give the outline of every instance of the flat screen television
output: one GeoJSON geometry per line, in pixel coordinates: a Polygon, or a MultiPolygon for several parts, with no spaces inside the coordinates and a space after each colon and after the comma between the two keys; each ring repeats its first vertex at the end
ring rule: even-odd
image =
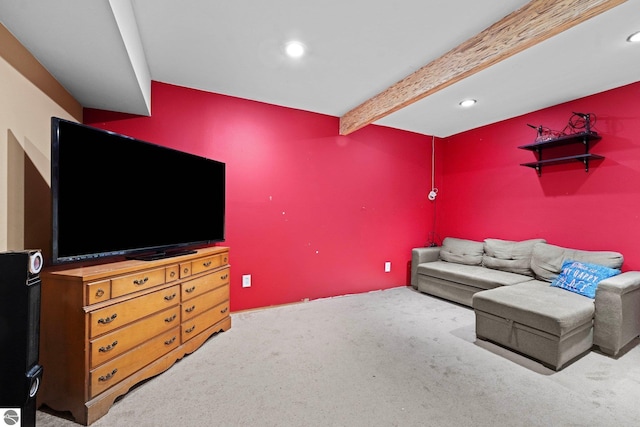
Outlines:
{"type": "Polygon", "coordinates": [[[116,256],[126,256],[152,259],[187,252],[225,239],[225,163],[186,153],[115,133],[53,117],[52,121],[51,170],[52,214],[52,260],[54,264],[98,259],[116,256]]]}

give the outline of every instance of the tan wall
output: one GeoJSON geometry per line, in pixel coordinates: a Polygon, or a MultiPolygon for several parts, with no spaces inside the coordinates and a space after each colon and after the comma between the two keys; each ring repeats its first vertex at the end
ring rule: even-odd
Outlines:
{"type": "Polygon", "coordinates": [[[49,119],[53,116],[82,122],[82,107],[37,61],[4,27],[0,24],[0,251],[42,248],[46,259],[49,255],[51,242],[50,153],[51,129],[49,119]]]}

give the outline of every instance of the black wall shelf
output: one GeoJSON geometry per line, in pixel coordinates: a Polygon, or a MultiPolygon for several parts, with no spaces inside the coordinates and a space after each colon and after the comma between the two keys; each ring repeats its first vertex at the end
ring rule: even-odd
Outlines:
{"type": "Polygon", "coordinates": [[[519,146],[518,148],[535,152],[537,155],[537,161],[534,162],[522,163],[521,166],[534,168],[540,177],[542,170],[542,166],[573,162],[578,161],[584,164],[585,168],[585,172],[588,172],[590,160],[595,160],[604,159],[604,157],[599,155],[589,153],[591,143],[598,141],[602,138],[596,132],[590,131],[586,131],[580,133],[565,135],[555,138],[530,144],[519,146]],[[543,159],[543,149],[568,145],[581,144],[584,146],[584,154],[580,154],[543,159]]]}

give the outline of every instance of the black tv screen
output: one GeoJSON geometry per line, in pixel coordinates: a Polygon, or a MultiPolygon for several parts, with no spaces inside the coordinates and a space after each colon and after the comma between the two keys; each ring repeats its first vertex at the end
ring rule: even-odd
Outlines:
{"type": "Polygon", "coordinates": [[[52,263],[88,260],[119,255],[162,256],[221,241],[225,239],[225,163],[171,149],[115,133],[53,117],[52,122],[51,182],[52,198],[52,263]]]}

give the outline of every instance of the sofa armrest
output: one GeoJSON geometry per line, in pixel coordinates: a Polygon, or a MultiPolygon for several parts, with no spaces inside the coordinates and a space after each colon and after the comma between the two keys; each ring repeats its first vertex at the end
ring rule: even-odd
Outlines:
{"type": "Polygon", "coordinates": [[[417,289],[417,268],[419,264],[427,262],[431,262],[439,260],[440,247],[422,247],[412,249],[411,274],[411,284],[414,289],[417,289]]]}
{"type": "Polygon", "coordinates": [[[602,351],[610,355],[616,356],[621,349],[632,340],[640,335],[640,271],[630,271],[601,281],[598,285],[595,301],[594,336],[594,345],[599,346],[602,351]]]}

